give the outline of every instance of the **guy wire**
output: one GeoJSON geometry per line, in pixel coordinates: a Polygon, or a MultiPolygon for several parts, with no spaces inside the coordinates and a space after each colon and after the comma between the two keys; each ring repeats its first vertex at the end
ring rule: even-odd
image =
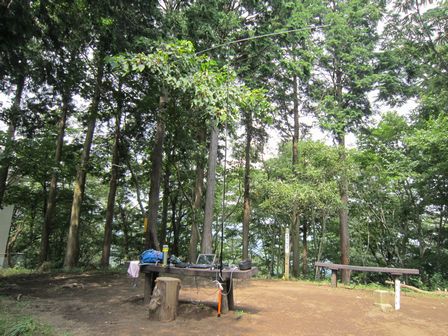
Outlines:
{"type": "MultiPolygon", "coordinates": [[[[228,135],[227,122],[227,116],[224,126],[225,133],[224,153],[223,177],[223,184],[222,201],[221,224],[221,235],[220,258],[220,277],[222,281],[223,259],[224,232],[225,211],[226,197],[226,182],[227,160],[227,139],[228,135]]],[[[226,112],[228,115],[229,111],[229,66],[227,66],[226,71],[226,112]]],[[[225,59],[227,62],[228,54],[228,47],[226,50],[226,55],[225,59]]]]}
{"type": "Polygon", "coordinates": [[[282,31],[269,33],[250,37],[234,40],[223,43],[200,51],[196,52],[196,55],[199,55],[208,51],[209,51],[222,47],[241,42],[268,37],[284,34],[313,29],[320,28],[328,27],[332,25],[330,24],[324,24],[326,25],[310,26],[309,26],[301,28],[282,31]]]}

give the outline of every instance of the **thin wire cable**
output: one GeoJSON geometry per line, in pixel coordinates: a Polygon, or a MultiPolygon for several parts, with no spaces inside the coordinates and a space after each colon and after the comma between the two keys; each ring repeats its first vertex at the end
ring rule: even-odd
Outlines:
{"type": "MultiPolygon", "coordinates": [[[[225,129],[224,159],[223,174],[223,184],[222,201],[221,224],[221,235],[220,258],[220,277],[222,280],[223,260],[223,255],[224,233],[225,210],[226,196],[226,182],[227,160],[227,138],[228,134],[227,125],[227,120],[224,127],[225,129]]],[[[228,114],[229,112],[229,88],[228,84],[229,78],[229,67],[227,67],[226,82],[226,108],[228,114]]],[[[228,56],[228,48],[226,51],[226,60],[228,56]]]]}
{"type": "Polygon", "coordinates": [[[301,28],[288,30],[284,31],[269,33],[250,37],[234,40],[223,43],[200,51],[196,52],[196,56],[206,52],[217,49],[221,47],[228,46],[232,44],[257,39],[274,36],[278,35],[287,34],[300,31],[308,30],[312,29],[323,28],[331,26],[331,24],[325,24],[327,25],[309,26],[301,28]]]}

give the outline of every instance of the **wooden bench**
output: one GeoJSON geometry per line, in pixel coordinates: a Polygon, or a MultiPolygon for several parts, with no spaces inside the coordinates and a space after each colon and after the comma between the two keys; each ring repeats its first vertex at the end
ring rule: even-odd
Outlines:
{"type": "Polygon", "coordinates": [[[213,280],[218,279],[222,282],[223,290],[227,295],[223,297],[222,308],[222,312],[225,313],[229,310],[234,310],[233,279],[249,279],[259,271],[255,266],[248,270],[239,270],[238,268],[226,269],[222,269],[222,278],[220,279],[220,269],[206,269],[184,268],[180,268],[172,266],[163,266],[159,264],[140,264],[140,272],[146,273],[145,274],[144,301],[147,305],[150,301],[155,282],[160,273],[167,274],[174,274],[184,276],[203,277],[213,279],[213,280]]]}
{"type": "Polygon", "coordinates": [[[332,270],[331,281],[331,286],[336,288],[337,284],[337,274],[338,270],[348,270],[353,271],[366,272],[387,273],[394,277],[395,283],[395,309],[398,310],[400,309],[400,286],[401,286],[399,277],[403,275],[419,275],[419,269],[397,268],[378,267],[366,266],[359,266],[349,265],[337,264],[322,262],[315,262],[315,267],[321,268],[326,268],[332,270]]]}

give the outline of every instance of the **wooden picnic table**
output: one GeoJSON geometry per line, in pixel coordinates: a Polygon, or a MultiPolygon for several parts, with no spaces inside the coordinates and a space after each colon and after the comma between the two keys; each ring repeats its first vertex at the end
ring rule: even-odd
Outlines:
{"type": "Polygon", "coordinates": [[[400,309],[400,297],[401,289],[400,276],[405,275],[419,275],[419,269],[399,268],[381,267],[365,266],[361,266],[340,264],[336,264],[324,262],[315,262],[315,267],[320,268],[329,268],[332,272],[331,279],[331,283],[332,287],[337,287],[337,274],[338,270],[346,270],[364,272],[387,273],[394,277],[395,291],[395,309],[398,310],[400,309]]]}
{"type": "Polygon", "coordinates": [[[321,267],[330,269],[332,272],[331,281],[331,285],[336,288],[337,284],[337,270],[345,270],[365,272],[388,273],[395,277],[398,277],[402,275],[419,275],[419,269],[399,268],[380,267],[366,266],[358,266],[352,265],[338,264],[323,262],[315,262],[315,267],[321,267]]]}
{"type": "Polygon", "coordinates": [[[185,276],[202,277],[218,280],[223,285],[223,292],[228,294],[223,296],[223,314],[227,308],[229,310],[234,310],[233,279],[249,279],[255,275],[259,271],[255,266],[248,270],[239,270],[237,267],[233,268],[224,268],[222,271],[222,277],[219,268],[210,269],[186,268],[177,267],[169,265],[167,267],[160,264],[154,264],[151,263],[147,264],[140,264],[140,272],[145,273],[144,298],[144,302],[149,304],[154,287],[156,278],[158,277],[160,273],[185,276]]]}

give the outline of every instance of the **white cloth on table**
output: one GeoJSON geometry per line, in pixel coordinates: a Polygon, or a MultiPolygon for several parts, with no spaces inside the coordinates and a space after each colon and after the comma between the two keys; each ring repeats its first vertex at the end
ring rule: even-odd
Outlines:
{"type": "Polygon", "coordinates": [[[140,265],[139,267],[139,262],[138,260],[136,261],[130,261],[129,266],[127,272],[130,277],[134,278],[138,278],[139,277],[140,265]]]}

